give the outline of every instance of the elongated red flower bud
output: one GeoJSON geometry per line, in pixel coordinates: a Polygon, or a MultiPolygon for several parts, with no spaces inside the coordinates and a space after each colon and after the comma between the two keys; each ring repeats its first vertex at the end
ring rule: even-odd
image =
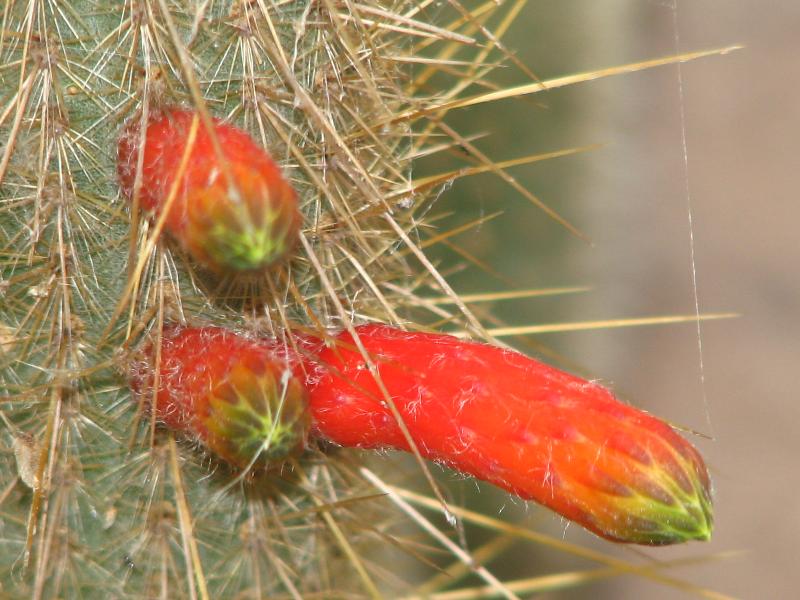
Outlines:
{"type": "MultiPolygon", "coordinates": [[[[305,449],[310,422],[306,389],[294,375],[285,357],[279,357],[269,345],[254,341],[221,328],[211,327],[202,328],[168,327],[162,334],[158,388],[155,401],[157,418],[169,427],[198,441],[220,457],[238,467],[263,466],[279,462],[305,449]]],[[[151,346],[145,349],[143,359],[135,364],[132,374],[132,386],[149,403],[153,397],[155,349],[151,346]]]]}
{"type": "MultiPolygon", "coordinates": [[[[385,326],[359,326],[358,336],[376,363],[381,378],[422,455],[496,485],[523,498],[535,500],[611,541],[659,545],[709,539],[712,526],[710,483],[701,455],[666,423],[616,400],[606,388],[560,371],[517,353],[486,345],[461,341],[451,336],[406,332],[385,326]]],[[[336,346],[320,352],[318,377],[311,382],[310,399],[316,434],[343,446],[409,450],[409,446],[349,333],[341,333],[336,346]]]]}
{"type": "MultiPolygon", "coordinates": [[[[159,214],[166,209],[170,191],[180,171],[180,163],[190,136],[193,120],[198,119],[196,136],[190,149],[187,163],[166,216],[165,229],[199,262],[218,273],[260,271],[279,260],[291,250],[296,240],[301,223],[296,194],[268,153],[255,143],[247,133],[214,118],[214,132],[208,131],[194,111],[167,109],[157,113],[148,122],[145,137],[140,201],[143,209],[159,214]],[[212,133],[220,143],[221,157],[216,153],[212,142],[212,133]]],[[[125,127],[118,144],[118,172],[122,191],[128,198],[132,196],[136,174],[140,128],[140,117],[133,117],[125,127]]]]}

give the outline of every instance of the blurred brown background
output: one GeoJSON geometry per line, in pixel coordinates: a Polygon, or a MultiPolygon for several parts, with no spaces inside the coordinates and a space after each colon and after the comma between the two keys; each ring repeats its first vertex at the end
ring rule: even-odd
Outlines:
{"type": "MultiPolygon", "coordinates": [[[[581,272],[603,291],[587,295],[574,305],[579,314],[646,314],[690,312],[694,309],[684,155],[681,132],[681,101],[684,108],[698,297],[701,311],[733,310],[743,315],[735,321],[707,323],[701,326],[704,385],[695,326],[649,328],[571,337],[586,365],[619,385],[627,397],[668,418],[711,435],[714,441],[700,442],[715,478],[717,522],[714,540],[704,551],[744,550],[747,554],[693,570],[695,581],[737,597],[753,599],[790,599],[800,595],[800,396],[798,390],[800,315],[798,172],[800,150],[800,4],[795,0],[760,2],[694,0],[677,4],[677,41],[681,52],[742,42],[746,48],[731,55],[682,65],[683,97],[675,67],[592,85],[586,113],[594,137],[612,144],[594,157],[584,196],[585,224],[597,246],[588,251],[573,250],[570,255],[581,272]]],[[[593,10],[604,31],[619,30],[617,43],[598,43],[598,54],[609,63],[669,52],[676,42],[672,3],[637,2],[615,18],[598,7],[593,10]]],[[[617,582],[611,596],[665,598],[676,594],[643,589],[631,582],[617,582]]]]}
{"type": "MultiPolygon", "coordinates": [[[[498,305],[493,312],[513,324],[694,313],[693,268],[700,312],[736,311],[739,319],[702,323],[700,339],[695,324],[555,334],[537,338],[586,372],[603,380],[628,401],[713,438],[691,436],[706,455],[716,484],[716,531],[712,543],[645,551],[656,560],[742,550],[742,555],[670,571],[693,582],[742,599],[787,599],[800,597],[800,408],[797,391],[800,368],[800,297],[797,182],[800,153],[800,2],[789,0],[735,2],[728,0],[593,2],[532,1],[507,37],[508,45],[543,78],[673,54],[740,43],[746,48],[725,56],[607,79],[483,109],[463,117],[462,132],[492,131],[484,146],[498,159],[596,142],[607,145],[589,154],[517,169],[513,174],[587,234],[592,246],[569,235],[495,178],[485,177],[457,184],[444,200],[445,207],[457,207],[463,220],[503,208],[504,215],[475,234],[458,239],[464,247],[497,265],[499,273],[520,288],[580,284],[592,285],[592,292],[573,297],[498,305]],[[690,213],[694,243],[694,264],[690,245],[690,213]]],[[[686,594],[629,577],[551,595],[558,598],[683,598],[686,594]]],[[[473,273],[453,276],[460,292],[504,288],[502,281],[473,273]]],[[[640,558],[637,550],[612,548],[573,527],[564,532],[565,538],[629,558],[640,558]]],[[[545,553],[516,557],[518,569],[551,561],[545,553]]],[[[542,526],[558,534],[564,526],[555,520],[542,526]]]]}

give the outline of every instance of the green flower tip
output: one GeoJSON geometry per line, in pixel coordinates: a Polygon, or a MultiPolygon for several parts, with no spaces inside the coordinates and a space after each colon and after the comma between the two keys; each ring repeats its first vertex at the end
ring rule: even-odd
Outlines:
{"type": "Polygon", "coordinates": [[[713,532],[713,513],[709,478],[703,461],[691,445],[674,435],[670,443],[652,443],[642,462],[617,454],[618,459],[624,467],[615,479],[614,488],[600,484],[612,479],[594,470],[590,482],[585,479],[587,499],[585,506],[593,506],[589,516],[595,529],[611,540],[649,545],[667,545],[694,541],[708,541],[713,532]]]}
{"type": "Polygon", "coordinates": [[[237,165],[232,165],[236,185],[227,185],[222,177],[209,187],[192,190],[187,203],[187,224],[184,238],[187,249],[195,258],[216,272],[260,272],[282,260],[293,248],[298,236],[301,220],[295,192],[283,178],[269,181],[260,172],[237,165]]]}
{"type": "Polygon", "coordinates": [[[288,369],[281,371],[271,366],[238,363],[232,368],[226,379],[214,388],[210,395],[207,417],[203,420],[209,434],[206,443],[210,449],[235,466],[242,468],[264,467],[280,463],[293,455],[298,454],[305,448],[310,422],[307,393],[304,387],[288,369]]]}

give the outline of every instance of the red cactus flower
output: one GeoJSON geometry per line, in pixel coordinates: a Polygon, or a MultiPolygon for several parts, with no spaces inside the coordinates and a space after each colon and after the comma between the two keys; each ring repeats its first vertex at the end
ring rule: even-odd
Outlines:
{"type": "MultiPolygon", "coordinates": [[[[304,385],[294,376],[285,356],[281,357],[266,345],[217,327],[195,328],[172,326],[165,329],[161,337],[160,365],[155,405],[158,419],[172,429],[188,435],[231,464],[243,468],[274,464],[305,449],[310,422],[307,393],[304,385]]],[[[156,378],[153,366],[155,358],[154,346],[145,348],[143,360],[136,362],[132,370],[132,386],[146,402],[151,403],[156,378]]]]}
{"type": "MultiPolygon", "coordinates": [[[[425,457],[494,484],[523,498],[535,500],[610,541],[660,545],[709,539],[712,526],[710,483],[701,455],[666,423],[616,400],[607,389],[511,351],[436,334],[412,333],[381,325],[367,325],[356,330],[418,450],[425,457]]],[[[340,333],[331,347],[309,337],[304,358],[275,360],[279,353],[274,342],[249,340],[216,328],[194,329],[168,329],[163,338],[157,413],[168,426],[192,433],[220,456],[239,466],[250,464],[255,452],[282,457],[301,445],[309,418],[313,435],[346,447],[411,449],[366,362],[349,333],[340,333]],[[289,364],[295,371],[293,378],[274,365],[289,364]]],[[[153,384],[152,368],[141,367],[133,374],[136,388],[153,384]]]]}
{"type": "MultiPolygon", "coordinates": [[[[301,223],[296,194],[268,153],[255,143],[247,133],[215,119],[213,133],[206,129],[196,112],[172,108],[160,111],[148,120],[145,136],[140,202],[143,209],[158,214],[164,209],[172,187],[179,172],[181,160],[190,136],[193,120],[198,119],[196,136],[189,151],[188,161],[165,219],[165,229],[199,262],[218,273],[260,271],[279,260],[289,252],[295,243],[301,223]],[[212,135],[218,140],[221,155],[216,154],[212,135]]],[[[132,117],[125,126],[118,145],[118,173],[123,194],[132,198],[137,167],[140,126],[140,117],[132,117]]]]}
{"type": "MultiPolygon", "coordinates": [[[[411,333],[378,324],[356,328],[359,338],[376,365],[383,382],[422,455],[489,482],[523,498],[535,500],[601,536],[614,541],[658,545],[709,539],[712,525],[710,483],[704,462],[695,448],[663,422],[615,399],[605,387],[573,376],[512,351],[435,334],[411,333]]],[[[318,374],[310,380],[310,399],[315,434],[347,447],[409,449],[409,445],[349,333],[340,334],[334,347],[323,350],[318,357],[318,374]]]]}

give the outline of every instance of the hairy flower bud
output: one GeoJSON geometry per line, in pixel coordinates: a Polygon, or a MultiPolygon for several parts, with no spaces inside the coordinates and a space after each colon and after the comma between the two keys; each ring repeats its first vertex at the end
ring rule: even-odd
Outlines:
{"type": "Polygon", "coordinates": [[[162,334],[157,390],[153,401],[155,347],[151,345],[145,351],[145,359],[136,363],[132,375],[133,386],[146,401],[154,404],[157,417],[170,428],[182,432],[201,443],[219,457],[240,468],[273,464],[300,452],[305,448],[310,419],[305,387],[293,374],[285,358],[280,358],[268,345],[254,341],[221,328],[168,327],[162,334]]]}
{"type": "MultiPolygon", "coordinates": [[[[168,109],[159,112],[149,120],[145,135],[140,202],[143,209],[159,214],[166,209],[165,228],[197,261],[216,272],[259,272],[286,256],[296,241],[301,223],[296,194],[271,157],[243,131],[214,119],[213,132],[208,132],[195,111],[168,109]],[[187,145],[191,142],[188,159],[181,175],[181,161],[187,145]],[[168,199],[179,175],[173,199],[168,199]],[[216,152],[213,137],[218,142],[221,155],[216,152]],[[192,140],[191,130],[195,120],[196,134],[192,140]]],[[[123,194],[132,198],[136,174],[140,133],[140,117],[134,117],[126,124],[118,146],[118,172],[123,194]]]]}
{"type": "MultiPolygon", "coordinates": [[[[709,539],[712,527],[710,480],[699,452],[665,423],[615,399],[607,389],[514,352],[483,344],[465,342],[450,336],[407,332],[385,326],[370,325],[356,328],[360,339],[376,364],[381,379],[421,454],[498,486],[521,497],[537,501],[603,537],[618,542],[659,545],[709,539]]],[[[350,334],[342,333],[335,347],[320,352],[317,378],[309,391],[316,433],[338,444],[366,448],[384,447],[408,450],[409,445],[350,334]]]]}

